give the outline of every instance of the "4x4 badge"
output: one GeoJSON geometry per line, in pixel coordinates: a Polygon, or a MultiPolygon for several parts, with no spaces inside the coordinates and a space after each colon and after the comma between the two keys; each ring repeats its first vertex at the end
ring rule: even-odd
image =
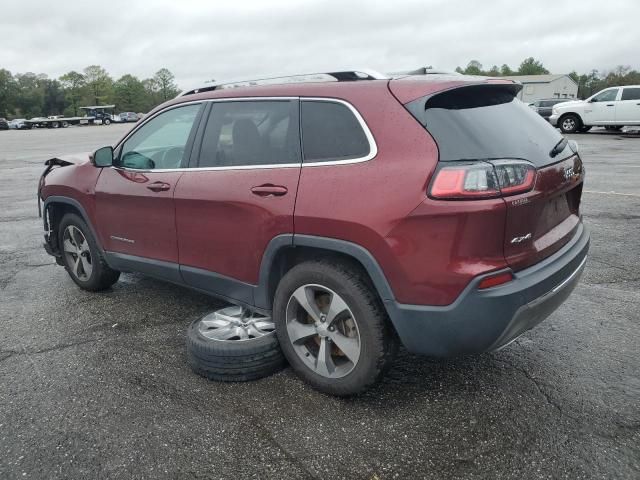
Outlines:
{"type": "Polygon", "coordinates": [[[513,244],[518,244],[523,242],[532,238],[532,234],[531,233],[527,233],[526,235],[518,237],[514,237],[511,241],[510,243],[513,244]]]}

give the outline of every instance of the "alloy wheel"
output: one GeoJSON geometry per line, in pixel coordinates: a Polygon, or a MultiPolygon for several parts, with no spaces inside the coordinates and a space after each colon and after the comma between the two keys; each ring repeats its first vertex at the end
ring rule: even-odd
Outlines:
{"type": "Polygon", "coordinates": [[[307,367],[322,377],[331,378],[344,377],[354,369],[358,362],[361,352],[361,341],[356,319],[346,302],[340,295],[325,286],[314,284],[308,284],[295,289],[288,302],[286,312],[286,324],[288,337],[296,353],[307,367]]]}
{"type": "Polygon", "coordinates": [[[242,341],[274,334],[275,330],[275,326],[270,316],[263,316],[241,306],[229,306],[208,314],[199,321],[197,327],[200,334],[209,340],[224,341],[242,341]]]}
{"type": "Polygon", "coordinates": [[[562,125],[564,130],[570,131],[574,130],[576,126],[576,121],[572,118],[570,117],[563,120],[562,125]]]}
{"type": "Polygon", "coordinates": [[[65,228],[63,235],[63,249],[65,257],[73,275],[78,279],[82,281],[87,281],[91,276],[93,268],[90,248],[85,236],[79,228],[73,225],[70,225],[65,228]]]}

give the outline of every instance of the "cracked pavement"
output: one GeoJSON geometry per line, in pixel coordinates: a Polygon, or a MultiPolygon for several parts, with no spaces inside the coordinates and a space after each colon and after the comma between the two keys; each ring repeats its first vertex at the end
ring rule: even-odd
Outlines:
{"type": "Polygon", "coordinates": [[[81,291],[42,249],[41,221],[37,218],[36,185],[44,160],[58,154],[92,150],[118,139],[128,125],[0,132],[0,460],[0,478],[262,478],[358,478],[363,479],[440,478],[640,478],[640,240],[640,139],[597,132],[576,136],[588,172],[582,210],[593,237],[590,256],[582,281],[568,301],[547,320],[499,353],[437,361],[401,353],[382,385],[360,397],[346,400],[327,397],[307,388],[289,369],[264,380],[240,384],[213,383],[192,374],[185,361],[184,337],[188,323],[221,304],[210,297],[138,275],[126,274],[108,293],[96,294],[81,291]]]}

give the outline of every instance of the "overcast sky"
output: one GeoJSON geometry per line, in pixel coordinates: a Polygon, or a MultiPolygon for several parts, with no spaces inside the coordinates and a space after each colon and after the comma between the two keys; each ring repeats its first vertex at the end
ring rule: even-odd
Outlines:
{"type": "Polygon", "coordinates": [[[56,77],[70,70],[80,70],[91,64],[103,65],[115,79],[128,72],[145,79],[162,67],[170,68],[182,88],[210,79],[236,78],[266,73],[312,72],[349,67],[367,67],[383,72],[415,68],[428,65],[451,70],[475,58],[487,68],[505,63],[515,69],[525,57],[532,56],[542,61],[552,73],[586,72],[592,69],[607,70],[621,64],[640,69],[640,0],[579,1],[546,0],[512,1],[494,0],[438,1],[262,0],[203,1],[189,0],[110,0],[103,2],[80,0],[19,0],[2,2],[0,9],[0,66],[15,73],[34,72],[56,77]]]}

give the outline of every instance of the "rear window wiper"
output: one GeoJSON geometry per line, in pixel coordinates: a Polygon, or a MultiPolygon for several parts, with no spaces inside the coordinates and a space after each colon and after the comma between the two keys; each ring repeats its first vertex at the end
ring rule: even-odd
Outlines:
{"type": "Polygon", "coordinates": [[[564,150],[568,143],[568,142],[567,138],[563,137],[552,149],[549,154],[551,158],[555,157],[564,150]]]}

